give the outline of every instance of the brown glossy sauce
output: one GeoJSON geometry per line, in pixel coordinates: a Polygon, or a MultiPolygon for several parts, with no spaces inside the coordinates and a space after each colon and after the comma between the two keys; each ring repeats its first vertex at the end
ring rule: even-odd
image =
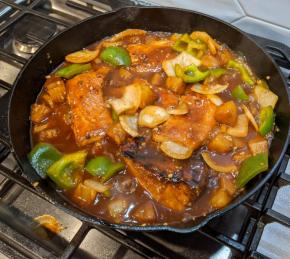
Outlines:
{"type": "MultiPolygon", "coordinates": [[[[133,150],[135,158],[151,171],[154,176],[166,181],[185,182],[193,190],[198,190],[198,195],[193,197],[191,201],[187,206],[185,211],[178,212],[161,205],[151,197],[149,193],[142,188],[135,177],[126,169],[111,178],[107,183],[110,187],[110,198],[98,193],[95,200],[92,204],[85,204],[73,195],[74,189],[64,192],[67,197],[87,212],[98,217],[112,222],[134,224],[177,224],[182,221],[187,221],[200,216],[205,215],[214,210],[210,201],[214,191],[219,187],[219,173],[215,172],[206,165],[200,154],[202,150],[207,150],[206,143],[194,152],[190,159],[182,160],[177,160],[169,157],[160,151],[157,143],[151,139],[151,130],[145,128],[139,128],[140,134],[143,138],[141,147],[133,150]],[[139,208],[145,204],[148,205],[154,213],[154,217],[146,221],[140,221],[135,215],[139,208]],[[117,216],[113,216],[109,213],[108,204],[114,200],[123,200],[126,208],[117,216]]],[[[166,86],[166,75],[161,66],[163,60],[175,57],[178,53],[170,47],[164,47],[155,50],[141,57],[141,62],[126,69],[131,75],[127,78],[120,77],[120,68],[107,65],[100,61],[93,63],[93,68],[96,70],[103,66],[109,67],[110,71],[105,78],[103,88],[103,95],[105,100],[113,97],[118,98],[122,97],[124,87],[141,78],[148,81],[153,86],[153,90],[158,97],[155,102],[158,106],[161,102],[161,93],[171,93],[166,86]],[[160,75],[160,80],[155,85],[151,83],[156,72],[160,75]]],[[[123,161],[122,148],[113,142],[109,137],[105,137],[97,146],[95,143],[80,147],[76,144],[74,134],[71,127],[71,112],[69,106],[66,102],[55,104],[48,116],[41,123],[46,123],[49,129],[57,130],[57,136],[50,139],[42,137],[40,133],[31,132],[33,145],[42,142],[47,142],[52,144],[62,152],[67,153],[85,149],[89,152],[87,160],[97,155],[106,155],[115,161],[123,161]]],[[[217,83],[230,85],[227,90],[217,95],[225,102],[233,99],[231,92],[234,87],[243,83],[240,74],[234,70],[229,70],[226,74],[217,79],[217,83]]],[[[154,40],[170,39],[171,34],[165,33],[147,33],[146,35],[127,37],[123,42],[122,46],[127,46],[132,43],[145,44],[154,40]]],[[[211,153],[212,158],[219,164],[224,165],[234,163],[233,156],[236,152],[244,150],[241,148],[224,154],[211,153]]],[[[258,135],[249,122],[249,132],[247,137],[243,139],[244,143],[258,135]]],[[[42,90],[36,103],[45,103],[43,96],[46,90],[42,90]]],[[[47,81],[45,85],[59,79],[52,75],[47,81]]],[[[92,178],[87,172],[83,172],[82,179],[92,178]]],[[[128,137],[123,147],[132,141],[136,145],[132,138],[128,137]]],[[[231,174],[231,181],[234,181],[235,174],[231,174]]],[[[98,44],[98,42],[89,48],[94,49],[98,44]]],[[[247,87],[246,92],[251,93],[251,88],[247,87]]],[[[242,113],[242,109],[238,107],[238,113],[242,113]]],[[[236,191],[232,198],[240,192],[236,191]]],[[[239,101],[233,100],[238,105],[239,101]]],[[[254,106],[258,104],[253,102],[254,106]]]]}

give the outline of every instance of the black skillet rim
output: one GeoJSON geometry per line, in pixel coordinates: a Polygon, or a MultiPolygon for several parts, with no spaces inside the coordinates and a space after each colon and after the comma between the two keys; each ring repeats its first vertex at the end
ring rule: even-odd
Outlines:
{"type": "MultiPolygon", "coordinates": [[[[274,165],[268,173],[260,180],[259,184],[243,195],[238,198],[232,203],[223,209],[212,212],[203,217],[199,223],[195,224],[191,227],[178,228],[178,227],[167,225],[153,225],[143,226],[123,224],[116,224],[108,222],[86,213],[71,202],[70,205],[77,208],[77,211],[73,211],[72,209],[67,207],[65,199],[62,204],[58,202],[39,187],[36,188],[46,200],[62,209],[67,213],[79,219],[92,225],[103,226],[118,229],[133,231],[169,231],[179,233],[189,233],[197,230],[207,224],[211,220],[238,206],[245,201],[262,187],[270,178],[274,173],[280,164],[285,153],[289,142],[290,128],[290,124],[288,127],[288,136],[279,157],[274,165]]],[[[120,12],[127,9],[156,9],[175,10],[200,15],[221,23],[237,31],[247,39],[256,45],[270,60],[281,78],[287,93],[288,93],[286,83],[281,71],[270,55],[264,51],[261,47],[244,32],[238,28],[224,21],[206,14],[195,11],[180,8],[155,6],[153,7],[144,7],[129,6],[125,7],[122,7],[112,11],[103,14],[90,17],[75,24],[69,27],[53,37],[38,49],[24,66],[18,75],[15,81],[14,86],[11,92],[9,103],[8,127],[10,136],[10,121],[12,116],[10,112],[11,101],[17,84],[32,60],[37,59],[38,54],[55,39],[68,31],[72,28],[86,22],[86,21],[100,17],[120,12]]],[[[21,160],[20,159],[14,150],[14,145],[11,140],[12,152],[18,163],[22,170],[21,160]]],[[[33,182],[24,174],[24,177],[28,179],[31,184],[33,182]]]]}

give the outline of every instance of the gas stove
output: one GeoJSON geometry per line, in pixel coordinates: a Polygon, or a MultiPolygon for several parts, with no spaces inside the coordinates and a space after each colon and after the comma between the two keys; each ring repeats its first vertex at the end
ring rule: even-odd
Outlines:
{"type": "MultiPolygon", "coordinates": [[[[274,177],[260,190],[246,202],[222,216],[213,220],[204,227],[194,233],[182,234],[163,232],[128,232],[100,227],[93,227],[65,213],[43,199],[21,176],[21,172],[18,167],[5,140],[0,139],[0,201],[10,206],[19,217],[29,219],[45,214],[50,214],[57,218],[64,227],[60,234],[47,239],[29,235],[19,226],[12,226],[9,216],[6,221],[0,221],[0,258],[175,258],[240,258],[244,257],[261,258],[290,258],[290,253],[289,241],[290,237],[290,174],[289,148],[274,177]]],[[[123,6],[132,5],[151,5],[147,1],[113,0],[66,0],[18,0],[8,1],[0,1],[0,93],[1,103],[8,100],[9,92],[20,70],[34,52],[51,37],[66,28],[88,17],[110,11],[123,6]]],[[[250,35],[259,44],[272,56],[281,69],[290,88],[290,48],[278,42],[250,35]]],[[[5,131],[6,116],[0,118],[0,131],[5,131]]]]}

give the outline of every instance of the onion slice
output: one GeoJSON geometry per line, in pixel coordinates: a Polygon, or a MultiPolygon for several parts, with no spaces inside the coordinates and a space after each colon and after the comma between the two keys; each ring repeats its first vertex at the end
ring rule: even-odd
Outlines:
{"type": "Polygon", "coordinates": [[[89,179],[88,179],[83,182],[83,183],[86,187],[90,188],[100,193],[102,193],[108,190],[109,190],[109,186],[107,186],[103,184],[93,180],[89,179]]]}
{"type": "Polygon", "coordinates": [[[163,108],[158,106],[155,106],[151,105],[153,106],[148,106],[143,109],[140,113],[139,118],[139,122],[138,122],[141,127],[146,127],[153,128],[166,121],[169,119],[169,115],[167,111],[163,108]]]}
{"type": "Polygon", "coordinates": [[[204,160],[209,167],[218,172],[224,173],[228,173],[237,171],[237,167],[233,164],[229,165],[220,165],[213,160],[207,152],[202,152],[201,154],[204,160]]]}
{"type": "Polygon", "coordinates": [[[129,135],[133,137],[137,137],[139,135],[138,130],[137,122],[138,120],[138,116],[136,115],[121,115],[120,117],[119,115],[119,120],[122,127],[129,135]]]}
{"type": "Polygon", "coordinates": [[[216,94],[221,92],[227,89],[228,88],[228,84],[224,85],[217,84],[209,86],[205,85],[198,84],[194,84],[191,88],[192,91],[202,94],[206,94],[207,95],[211,94],[216,94]]]}
{"type": "Polygon", "coordinates": [[[248,117],[244,114],[240,114],[239,116],[238,114],[237,122],[235,126],[234,127],[230,127],[227,129],[227,133],[232,136],[237,137],[246,137],[248,134],[248,117]]]}
{"type": "Polygon", "coordinates": [[[219,106],[223,104],[223,102],[221,98],[217,95],[213,94],[207,94],[207,98],[214,104],[217,106],[219,106]]]}
{"type": "Polygon", "coordinates": [[[180,102],[177,107],[169,107],[167,108],[167,112],[172,115],[184,115],[188,113],[189,111],[189,109],[187,103],[183,102],[180,102]]]}
{"type": "Polygon", "coordinates": [[[258,131],[259,127],[258,128],[257,122],[256,122],[254,117],[248,108],[243,104],[242,103],[242,107],[244,111],[244,112],[247,117],[251,122],[256,131],[258,131]]]}
{"type": "Polygon", "coordinates": [[[172,59],[166,60],[162,62],[162,67],[165,72],[167,75],[168,76],[176,76],[175,71],[175,65],[178,64],[182,67],[185,67],[190,65],[193,64],[197,66],[198,66],[202,63],[201,62],[200,60],[185,52],[181,52],[178,56],[172,59]]]}
{"type": "Polygon", "coordinates": [[[187,147],[172,141],[165,141],[161,143],[160,148],[166,155],[173,158],[182,160],[190,157],[193,151],[193,149],[189,147],[187,147]]]}

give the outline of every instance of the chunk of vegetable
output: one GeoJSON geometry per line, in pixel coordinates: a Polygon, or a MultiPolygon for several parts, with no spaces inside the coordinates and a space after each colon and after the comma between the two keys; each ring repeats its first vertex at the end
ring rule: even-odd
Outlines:
{"type": "Polygon", "coordinates": [[[254,78],[251,74],[252,74],[248,67],[244,64],[238,61],[234,60],[230,60],[227,65],[228,68],[232,68],[237,70],[239,71],[244,82],[245,82],[250,85],[253,85],[255,83],[255,79],[254,78]]]}
{"type": "Polygon", "coordinates": [[[217,172],[225,173],[229,173],[237,171],[237,167],[233,164],[224,165],[220,165],[215,161],[211,158],[210,154],[206,152],[202,152],[201,154],[204,160],[209,167],[217,172]]]}
{"type": "Polygon", "coordinates": [[[136,115],[121,115],[119,118],[121,126],[122,126],[123,130],[129,134],[129,135],[133,137],[137,137],[139,135],[138,130],[138,126],[137,124],[138,120],[138,116],[136,115]]]}
{"type": "Polygon", "coordinates": [[[248,144],[250,150],[253,155],[256,155],[260,153],[268,153],[268,143],[266,139],[260,136],[257,136],[249,141],[248,144]]]}
{"type": "Polygon", "coordinates": [[[47,174],[47,169],[55,162],[60,159],[62,155],[55,147],[50,144],[44,143],[38,143],[30,152],[28,155],[28,158],[32,166],[36,171],[42,178],[46,178],[47,174]]]}
{"type": "Polygon", "coordinates": [[[268,168],[268,154],[266,153],[260,153],[247,159],[243,162],[239,170],[239,173],[236,179],[237,186],[240,188],[244,187],[250,180],[260,173],[266,171],[268,168]]]}
{"type": "Polygon", "coordinates": [[[55,182],[58,187],[62,189],[69,189],[74,187],[77,183],[76,179],[74,178],[72,173],[76,170],[82,168],[85,162],[86,157],[88,152],[84,151],[78,151],[78,152],[67,154],[63,156],[49,167],[47,171],[47,175],[51,178],[51,180],[55,182]]]}
{"type": "Polygon", "coordinates": [[[116,113],[118,115],[125,112],[131,114],[135,113],[140,106],[142,108],[153,102],[156,98],[156,96],[150,87],[149,83],[147,81],[143,80],[138,80],[133,83],[133,84],[126,86],[122,98],[110,99],[108,102],[116,113]]]}
{"type": "Polygon", "coordinates": [[[160,148],[167,156],[177,159],[181,160],[186,159],[190,157],[193,151],[193,149],[189,147],[184,146],[178,143],[171,141],[165,141],[161,143],[160,148]]]}
{"type": "Polygon", "coordinates": [[[100,55],[100,59],[105,62],[115,66],[130,66],[131,64],[131,59],[129,54],[127,50],[122,47],[115,46],[111,46],[109,47],[108,47],[103,50],[102,51],[100,55]]]}
{"type": "Polygon", "coordinates": [[[212,54],[206,54],[202,56],[201,61],[201,65],[203,65],[205,67],[210,68],[214,68],[220,66],[220,63],[217,57],[215,56],[210,55],[212,54]]]}
{"type": "Polygon", "coordinates": [[[270,90],[263,87],[259,85],[257,85],[254,89],[254,94],[257,101],[262,108],[265,107],[270,106],[274,109],[276,104],[278,100],[278,96],[275,94],[270,90]]]}
{"type": "Polygon", "coordinates": [[[263,108],[262,109],[260,112],[260,118],[259,133],[263,136],[264,136],[272,130],[274,125],[275,117],[275,115],[272,106],[268,106],[263,108]]]}
{"type": "Polygon", "coordinates": [[[202,94],[210,95],[220,93],[227,89],[228,87],[227,83],[226,85],[214,84],[215,85],[198,84],[194,84],[191,88],[192,91],[202,94]]]}
{"type": "Polygon", "coordinates": [[[99,156],[90,160],[86,165],[85,169],[92,175],[101,177],[101,182],[105,182],[110,179],[113,175],[120,171],[124,169],[124,164],[119,162],[115,163],[112,162],[108,157],[104,156],[99,156]]]}
{"type": "Polygon", "coordinates": [[[150,82],[152,83],[150,84],[156,85],[160,85],[162,82],[162,77],[160,73],[154,73],[152,77],[150,82]]]}
{"type": "Polygon", "coordinates": [[[129,206],[128,201],[121,197],[122,198],[116,198],[110,201],[109,200],[108,206],[108,210],[111,217],[113,217],[116,222],[118,222],[120,221],[122,217],[125,213],[129,206]]]}
{"type": "Polygon", "coordinates": [[[187,104],[188,103],[182,102],[180,102],[177,107],[169,106],[167,109],[168,114],[175,115],[184,115],[188,113],[189,112],[189,108],[187,104]]]}
{"type": "Polygon", "coordinates": [[[226,69],[222,68],[214,68],[216,69],[211,69],[210,71],[210,75],[216,78],[218,78],[225,74],[227,71],[226,69]]]}
{"type": "Polygon", "coordinates": [[[136,82],[138,86],[139,86],[141,90],[140,89],[141,94],[140,99],[140,103],[139,107],[142,108],[143,108],[150,104],[154,102],[154,101],[157,97],[153,91],[150,87],[150,85],[147,81],[143,80],[137,80],[136,82]]]}
{"type": "Polygon", "coordinates": [[[183,34],[177,40],[172,47],[175,50],[180,52],[185,51],[190,54],[197,57],[202,55],[203,53],[207,48],[206,44],[202,41],[200,39],[196,39],[194,40],[187,34],[183,34]]]}
{"type": "Polygon", "coordinates": [[[119,74],[121,78],[127,80],[131,78],[132,76],[132,75],[126,68],[122,67],[119,69],[119,74]]]}
{"type": "Polygon", "coordinates": [[[234,127],[230,127],[227,129],[227,133],[232,136],[237,137],[246,137],[248,134],[248,119],[246,115],[244,114],[240,114],[239,116],[238,114],[237,122],[235,126],[234,127]]]}
{"type": "Polygon", "coordinates": [[[148,106],[141,110],[139,117],[139,121],[138,122],[141,127],[144,127],[153,128],[169,119],[169,115],[167,111],[163,108],[158,106],[148,106]]]}
{"type": "Polygon", "coordinates": [[[67,55],[65,58],[67,62],[76,63],[86,63],[90,62],[96,58],[98,56],[99,52],[98,50],[89,50],[85,49],[67,55]]]}
{"type": "Polygon", "coordinates": [[[231,126],[235,126],[237,122],[238,116],[237,112],[238,113],[236,104],[232,101],[228,101],[217,107],[215,114],[215,118],[218,122],[231,126]]]}
{"type": "Polygon", "coordinates": [[[203,80],[208,76],[210,72],[208,70],[206,71],[201,71],[193,64],[190,65],[182,68],[179,64],[176,64],[175,67],[175,73],[177,77],[182,78],[182,80],[186,83],[196,83],[203,80]]]}
{"type": "Polygon", "coordinates": [[[151,222],[155,220],[156,218],[156,210],[154,206],[153,202],[149,201],[143,204],[142,204],[135,209],[134,208],[133,217],[135,218],[140,222],[151,222]]]}
{"type": "Polygon", "coordinates": [[[123,163],[119,162],[115,163],[113,163],[109,168],[107,172],[102,178],[101,180],[102,182],[103,183],[107,181],[118,172],[122,171],[123,169],[124,171],[125,165],[123,163]]]}
{"type": "Polygon", "coordinates": [[[109,190],[110,188],[110,187],[94,180],[90,179],[86,179],[84,182],[84,185],[89,188],[97,192],[102,193],[103,193],[109,190]]]}
{"type": "Polygon", "coordinates": [[[206,95],[209,100],[214,104],[217,106],[219,106],[223,104],[223,101],[218,95],[214,94],[208,94],[206,95]]]}
{"type": "Polygon", "coordinates": [[[236,86],[234,89],[233,88],[231,95],[232,93],[232,96],[238,100],[244,101],[248,101],[249,100],[249,96],[246,93],[241,85],[236,86]]]}
{"type": "Polygon", "coordinates": [[[248,108],[243,104],[242,103],[242,107],[243,109],[245,114],[252,124],[256,131],[258,131],[258,125],[254,117],[248,108]]]}
{"type": "Polygon", "coordinates": [[[179,94],[183,94],[185,90],[185,85],[182,79],[183,78],[179,78],[174,76],[175,77],[167,77],[166,81],[166,85],[168,89],[175,93],[179,94]]]}
{"type": "Polygon", "coordinates": [[[219,188],[221,189],[216,190],[213,194],[212,198],[211,199],[211,206],[217,209],[225,207],[226,205],[230,203],[231,199],[232,199],[228,192],[226,190],[219,188]]]}
{"type": "Polygon", "coordinates": [[[225,153],[231,151],[233,148],[233,141],[231,136],[227,134],[223,133],[219,133],[209,142],[208,146],[209,150],[214,151],[220,153],[225,153]]]}
{"type": "Polygon", "coordinates": [[[176,76],[175,71],[175,65],[178,64],[182,67],[185,67],[190,65],[193,64],[197,66],[199,66],[201,62],[200,61],[200,60],[185,52],[181,52],[178,56],[172,59],[166,60],[162,62],[162,67],[165,72],[167,75],[168,76],[176,76]]]}
{"type": "Polygon", "coordinates": [[[85,169],[87,172],[94,176],[103,176],[108,170],[112,163],[110,159],[108,157],[104,156],[99,156],[92,159],[86,164],[85,169]]]}
{"type": "Polygon", "coordinates": [[[220,187],[225,190],[231,195],[234,195],[236,193],[237,187],[235,181],[235,179],[233,178],[229,178],[232,176],[227,174],[226,175],[220,174],[220,180],[219,178],[220,187]]]}
{"type": "Polygon", "coordinates": [[[269,85],[268,84],[265,80],[260,79],[258,80],[257,81],[257,85],[262,87],[266,89],[269,89],[269,85]]]}
{"type": "MultiPolygon", "coordinates": [[[[236,162],[240,164],[241,163],[245,160],[249,158],[250,156],[251,158],[251,153],[247,150],[239,150],[241,151],[236,151],[232,157],[232,159],[236,162]]],[[[246,144],[245,145],[246,147],[246,144]]]]}
{"type": "Polygon", "coordinates": [[[190,37],[194,40],[199,40],[206,43],[211,53],[211,54],[215,55],[217,53],[217,49],[221,48],[220,47],[218,43],[207,33],[202,31],[195,31],[191,33],[190,37]]]}
{"type": "Polygon", "coordinates": [[[55,75],[61,77],[68,79],[72,78],[74,76],[87,71],[91,69],[92,68],[90,63],[86,63],[88,64],[73,64],[66,66],[62,68],[61,68],[55,72],[55,75]]]}
{"type": "Polygon", "coordinates": [[[82,183],[78,183],[78,184],[74,190],[73,192],[73,196],[77,199],[88,205],[91,204],[92,204],[96,197],[97,191],[89,186],[86,185],[82,183]]]}
{"type": "Polygon", "coordinates": [[[139,107],[141,102],[141,89],[139,85],[137,84],[132,84],[127,86],[126,85],[122,98],[108,100],[108,102],[116,113],[118,115],[122,113],[127,112],[135,113],[139,107]]]}

